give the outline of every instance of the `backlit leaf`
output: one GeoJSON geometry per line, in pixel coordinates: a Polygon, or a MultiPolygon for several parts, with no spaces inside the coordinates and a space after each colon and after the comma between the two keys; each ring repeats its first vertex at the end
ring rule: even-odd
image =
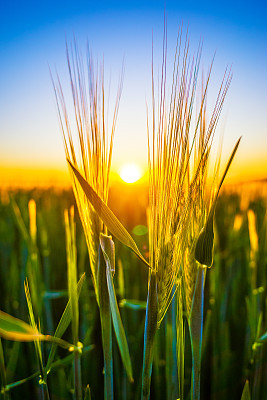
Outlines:
{"type": "Polygon", "coordinates": [[[214,223],[214,217],[216,204],[219,194],[221,188],[224,180],[226,176],[232,162],[238,147],[241,139],[241,136],[237,142],[232,152],[227,164],[220,182],[212,205],[206,223],[200,232],[199,236],[196,243],[195,250],[195,259],[201,264],[206,266],[211,267],[213,260],[213,253],[214,231],[213,227],[214,223]]]}
{"type": "Polygon", "coordinates": [[[244,388],[242,394],[241,400],[250,400],[251,398],[249,388],[249,384],[248,380],[246,380],[244,388]]]}
{"type": "Polygon", "coordinates": [[[131,361],[127,342],[126,337],[119,310],[115,293],[115,290],[113,282],[112,271],[114,269],[115,259],[115,252],[114,243],[110,237],[101,234],[100,239],[100,243],[107,267],[106,269],[107,283],[109,295],[110,305],[113,324],[116,337],[122,359],[124,365],[129,379],[131,382],[133,381],[131,361]]]}
{"type": "Polygon", "coordinates": [[[110,209],[102,200],[71,162],[69,159],[68,161],[75,175],[88,199],[90,201],[96,212],[108,229],[112,235],[113,235],[124,244],[130,248],[137,256],[141,260],[148,266],[149,266],[148,262],[144,258],[140,252],[135,242],[131,236],[125,228],[113,213],[110,209]]]}
{"type": "MultiPolygon", "coordinates": [[[[69,299],[69,300],[64,311],[62,315],[54,336],[58,338],[62,337],[62,336],[66,330],[70,323],[72,318],[71,305],[71,299],[69,299]]],[[[46,367],[46,372],[48,373],[51,368],[52,363],[55,355],[56,349],[56,343],[54,343],[51,348],[48,359],[46,367]]],[[[76,289],[78,298],[79,298],[83,283],[84,283],[85,277],[85,272],[81,277],[77,284],[76,289]]]]}

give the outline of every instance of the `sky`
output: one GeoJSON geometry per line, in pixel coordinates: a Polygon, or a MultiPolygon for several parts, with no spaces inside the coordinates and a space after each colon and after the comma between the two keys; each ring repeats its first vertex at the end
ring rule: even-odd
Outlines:
{"type": "Polygon", "coordinates": [[[115,135],[113,159],[113,169],[117,170],[125,162],[135,162],[145,167],[147,163],[147,115],[151,110],[151,85],[152,35],[153,31],[154,70],[156,77],[161,66],[164,11],[167,21],[168,56],[167,61],[171,71],[178,29],[182,24],[184,33],[188,29],[192,55],[196,50],[200,39],[204,42],[200,69],[207,72],[215,51],[215,58],[208,96],[208,102],[212,108],[226,67],[232,66],[233,78],[216,133],[219,139],[223,134],[223,159],[228,156],[238,138],[242,136],[241,144],[229,176],[242,181],[267,177],[267,1],[226,1],[222,2],[206,1],[141,1],[135,2],[89,1],[6,1],[0,0],[0,186],[5,180],[20,179],[36,171],[35,179],[45,175],[45,171],[60,180],[67,170],[55,99],[49,69],[54,73],[58,72],[64,90],[69,88],[66,58],[66,39],[69,43],[75,36],[81,52],[85,53],[87,41],[95,61],[100,64],[104,58],[106,81],[111,82],[110,107],[111,111],[117,85],[123,68],[123,86],[115,135]]]}

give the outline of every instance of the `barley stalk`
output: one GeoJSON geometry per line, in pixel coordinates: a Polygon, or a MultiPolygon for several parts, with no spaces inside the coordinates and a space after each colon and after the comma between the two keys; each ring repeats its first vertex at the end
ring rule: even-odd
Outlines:
{"type": "MultiPolygon", "coordinates": [[[[196,242],[196,221],[203,226],[206,220],[213,227],[214,202],[218,194],[212,189],[209,193],[205,190],[207,177],[207,169],[214,132],[217,125],[227,91],[231,81],[231,71],[225,73],[209,123],[206,122],[206,107],[207,89],[209,84],[213,61],[208,72],[206,80],[202,79],[202,91],[199,108],[195,104],[202,47],[201,42],[196,55],[190,62],[189,51],[189,42],[186,35],[184,46],[182,48],[182,35],[179,31],[175,55],[171,96],[168,103],[166,92],[166,64],[167,40],[165,27],[163,45],[163,58],[158,109],[156,112],[153,67],[152,61],[152,133],[148,128],[150,190],[149,237],[150,267],[157,283],[157,307],[150,311],[148,302],[146,325],[156,317],[149,317],[149,313],[156,313],[157,327],[159,327],[172,301],[176,288],[175,284],[181,277],[183,283],[182,288],[183,296],[188,313],[191,307],[198,277],[198,266],[195,261],[192,251],[196,242]],[[192,125],[192,113],[196,108],[196,124],[192,125]]],[[[151,368],[146,357],[152,362],[151,355],[152,351],[145,346],[144,353],[143,386],[147,386],[147,375],[151,374],[151,368]]],[[[184,385],[180,380],[180,391],[184,385]]],[[[153,340],[149,343],[153,347],[153,340]]],[[[148,298],[152,296],[149,291],[148,298]]],[[[182,333],[182,328],[177,328],[182,333]]],[[[212,240],[211,251],[213,246],[212,240]]]]}

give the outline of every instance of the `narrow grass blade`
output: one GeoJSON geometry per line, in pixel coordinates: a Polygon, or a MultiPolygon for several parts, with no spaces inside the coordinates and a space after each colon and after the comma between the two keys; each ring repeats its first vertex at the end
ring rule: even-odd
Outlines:
{"type": "Polygon", "coordinates": [[[240,136],[232,152],[225,169],[217,190],[215,197],[205,224],[200,233],[196,243],[194,256],[197,261],[202,265],[206,265],[207,267],[211,267],[213,260],[213,254],[214,232],[214,217],[216,205],[220,190],[238,148],[241,138],[240,136]]]}
{"type": "MultiPolygon", "coordinates": [[[[69,325],[71,321],[72,316],[71,309],[71,299],[69,299],[69,300],[58,324],[54,337],[61,338],[64,333],[69,325]]],[[[56,344],[53,344],[50,351],[46,367],[45,369],[47,374],[49,373],[55,355],[56,349],[56,344]]],[[[85,272],[81,277],[76,287],[77,295],[79,297],[85,278],[85,272]]]]}
{"type": "Polygon", "coordinates": [[[101,199],[98,195],[71,162],[68,158],[69,164],[72,170],[75,175],[88,199],[93,206],[96,212],[112,235],[113,235],[124,244],[130,248],[134,252],[138,258],[142,261],[149,267],[149,265],[140,252],[135,242],[131,236],[125,228],[113,213],[110,209],[101,199]]]}
{"type": "Polygon", "coordinates": [[[12,316],[0,310],[0,335],[4,338],[9,340],[24,341],[32,341],[38,339],[44,340],[44,335],[38,332],[38,330],[33,328],[28,324],[23,321],[12,316]]]}
{"type": "Polygon", "coordinates": [[[26,342],[31,342],[36,340],[47,341],[53,342],[62,347],[68,349],[74,349],[73,345],[55,336],[45,335],[41,333],[36,329],[33,328],[28,324],[23,321],[12,316],[0,310],[0,336],[8,340],[26,342]]]}
{"type": "Polygon", "coordinates": [[[249,388],[249,384],[248,380],[246,380],[242,394],[241,399],[242,400],[251,400],[251,398],[249,388]]]}
{"type": "Polygon", "coordinates": [[[106,268],[106,264],[103,253],[99,245],[99,257],[98,268],[97,281],[99,296],[99,307],[101,323],[102,340],[102,344],[104,359],[104,396],[105,400],[113,400],[113,366],[112,343],[112,334],[111,315],[109,299],[109,294],[107,286],[106,268]]]}
{"type": "MultiPolygon", "coordinates": [[[[41,344],[40,340],[36,339],[35,338],[34,342],[36,357],[38,361],[40,372],[39,388],[43,398],[47,400],[49,400],[49,395],[46,378],[44,370],[44,369],[41,344]]],[[[33,329],[37,330],[37,324],[36,324],[34,315],[33,311],[33,307],[27,278],[24,282],[24,287],[28,308],[30,324],[33,329]]],[[[33,240],[34,240],[34,235],[32,235],[32,228],[34,228],[36,234],[36,222],[35,220],[33,226],[30,227],[30,234],[33,240]]],[[[40,326],[40,321],[39,324],[40,326]]]]}
{"type": "Polygon", "coordinates": [[[148,293],[147,300],[146,319],[145,323],[144,344],[143,364],[142,379],[142,387],[141,400],[148,400],[150,395],[150,388],[152,368],[153,356],[153,347],[157,326],[158,305],[157,292],[157,279],[155,273],[151,273],[150,276],[148,293]]]}
{"type": "MultiPolygon", "coordinates": [[[[73,362],[74,357],[74,353],[71,353],[71,354],[67,356],[52,363],[51,368],[51,370],[58,369],[56,368],[61,368],[73,362]]],[[[27,377],[18,381],[16,381],[6,385],[6,388],[8,391],[25,383],[35,378],[40,376],[40,372],[38,371],[33,374],[27,377]]],[[[83,347],[82,354],[83,355],[90,351],[94,348],[94,345],[83,347]]]]}
{"type": "Polygon", "coordinates": [[[85,391],[84,400],[91,400],[91,393],[89,384],[88,384],[85,389],[85,391]]]}
{"type": "Polygon", "coordinates": [[[6,393],[6,385],[7,381],[6,376],[6,372],[4,356],[2,344],[1,339],[0,337],[0,367],[1,385],[1,394],[3,394],[3,399],[5,399],[7,398],[6,393]]]}
{"type": "Polygon", "coordinates": [[[240,143],[241,139],[241,137],[240,137],[237,142],[232,152],[227,164],[220,182],[218,188],[215,199],[215,201],[217,200],[219,193],[225,178],[227,174],[233,160],[240,143]]]}
{"type": "Polygon", "coordinates": [[[119,311],[113,282],[112,271],[115,270],[115,250],[114,243],[110,237],[101,234],[100,239],[100,243],[103,254],[105,259],[106,265],[107,287],[108,285],[109,298],[113,325],[117,341],[122,359],[124,365],[130,382],[133,382],[133,377],[131,361],[128,346],[124,329],[119,311]]]}
{"type": "Polygon", "coordinates": [[[27,244],[28,249],[31,249],[33,245],[32,241],[24,222],[19,208],[14,198],[12,197],[10,197],[10,202],[14,216],[15,216],[15,220],[19,229],[20,233],[21,233],[23,238],[27,244]]]}
{"type": "MultiPolygon", "coordinates": [[[[69,216],[68,210],[64,211],[65,228],[66,240],[67,264],[68,268],[68,290],[71,307],[72,333],[72,339],[74,344],[78,346],[79,328],[79,319],[78,296],[76,288],[77,284],[77,261],[76,238],[76,229],[74,219],[74,207],[72,206],[70,210],[70,219],[69,216]]],[[[82,388],[81,375],[80,354],[76,350],[73,365],[74,380],[75,396],[76,400],[82,400],[82,388]]]]}
{"type": "Polygon", "coordinates": [[[7,382],[11,382],[14,378],[12,377],[14,377],[18,362],[19,357],[21,353],[20,351],[21,343],[17,341],[16,340],[13,344],[9,357],[6,368],[6,372],[7,382]]]}
{"type": "Polygon", "coordinates": [[[65,230],[66,236],[66,251],[67,255],[68,277],[68,290],[69,298],[71,302],[71,310],[73,344],[78,342],[78,324],[79,318],[78,301],[78,297],[76,288],[77,282],[77,268],[76,261],[77,257],[75,232],[74,213],[74,208],[72,207],[70,211],[70,218],[67,210],[64,211],[65,230]]]}

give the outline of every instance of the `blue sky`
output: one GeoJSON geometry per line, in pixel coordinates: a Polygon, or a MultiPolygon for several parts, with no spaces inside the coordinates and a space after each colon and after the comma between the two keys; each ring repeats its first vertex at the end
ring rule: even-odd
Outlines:
{"type": "Polygon", "coordinates": [[[151,48],[153,29],[155,58],[155,71],[160,67],[162,44],[164,9],[166,9],[168,32],[168,62],[172,65],[174,47],[179,25],[188,26],[192,51],[196,50],[200,37],[204,40],[202,66],[206,71],[216,50],[216,55],[209,96],[212,105],[226,66],[232,65],[233,79],[218,128],[218,135],[224,131],[224,153],[228,154],[239,135],[243,137],[236,163],[236,175],[240,174],[241,169],[250,166],[249,171],[243,173],[257,176],[267,163],[267,2],[216,2],[142,1],[136,2],[46,1],[40,2],[30,1],[1,1],[0,9],[0,167],[35,167],[65,168],[64,152],[58,122],[55,101],[49,71],[49,65],[53,71],[57,68],[64,87],[68,86],[65,51],[65,37],[69,40],[75,35],[82,51],[88,39],[95,59],[101,61],[104,55],[105,70],[115,87],[119,78],[121,67],[124,62],[124,81],[114,146],[114,166],[118,167],[126,161],[136,161],[145,165],[147,154],[146,125],[146,104],[151,100],[151,48]]]}

